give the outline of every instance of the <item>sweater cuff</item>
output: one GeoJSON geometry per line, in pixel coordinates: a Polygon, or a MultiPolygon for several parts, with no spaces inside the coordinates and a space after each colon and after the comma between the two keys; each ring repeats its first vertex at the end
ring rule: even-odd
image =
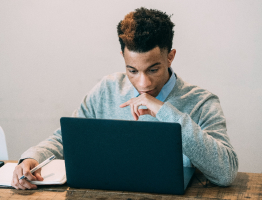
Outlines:
{"type": "Polygon", "coordinates": [[[20,164],[23,160],[27,159],[31,158],[29,159],[33,159],[35,160],[39,163],[43,162],[44,160],[44,158],[40,155],[42,154],[38,154],[34,152],[30,151],[29,152],[27,151],[22,154],[20,159],[19,160],[18,164],[20,164]]]}
{"type": "Polygon", "coordinates": [[[166,122],[174,122],[178,123],[180,119],[180,118],[184,116],[184,113],[181,112],[169,102],[165,102],[159,110],[156,115],[156,117],[159,121],[166,122]]]}
{"type": "Polygon", "coordinates": [[[24,161],[24,160],[29,159],[33,159],[37,161],[39,163],[35,158],[32,158],[29,157],[25,158],[20,158],[18,162],[18,165],[24,161]]]}

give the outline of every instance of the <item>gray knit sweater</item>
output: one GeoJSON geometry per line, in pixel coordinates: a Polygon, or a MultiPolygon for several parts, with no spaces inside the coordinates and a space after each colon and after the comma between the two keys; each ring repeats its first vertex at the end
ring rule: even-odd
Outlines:
{"type": "MultiPolygon", "coordinates": [[[[222,111],[218,97],[208,91],[187,83],[177,76],[176,84],[168,96],[165,100],[163,105],[158,112],[155,118],[149,115],[144,115],[139,117],[139,121],[152,121],[173,122],[180,123],[182,128],[182,141],[184,166],[191,166],[191,163],[197,168],[212,182],[221,186],[226,186],[231,184],[235,178],[238,170],[238,160],[237,155],[229,140],[226,127],[226,120],[222,111]]],[[[119,106],[133,97],[133,87],[125,73],[114,73],[114,74],[104,77],[90,92],[83,100],[80,106],[73,114],[74,117],[134,120],[129,107],[121,108],[119,106]]],[[[36,146],[32,147],[22,154],[21,159],[30,158],[35,158],[39,163],[43,161],[53,154],[59,159],[63,159],[63,148],[61,134],[61,130],[57,129],[52,136],[41,142],[36,146]]]]}

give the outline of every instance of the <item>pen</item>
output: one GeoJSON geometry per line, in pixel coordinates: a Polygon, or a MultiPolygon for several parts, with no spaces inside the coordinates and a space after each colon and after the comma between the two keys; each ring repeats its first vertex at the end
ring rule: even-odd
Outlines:
{"type": "MultiPolygon", "coordinates": [[[[31,170],[29,171],[32,173],[33,173],[37,170],[43,167],[49,163],[54,159],[55,159],[55,155],[54,155],[50,157],[44,161],[40,164],[35,167],[31,170]]],[[[24,175],[20,177],[19,180],[23,179],[26,177],[24,175]]]]}

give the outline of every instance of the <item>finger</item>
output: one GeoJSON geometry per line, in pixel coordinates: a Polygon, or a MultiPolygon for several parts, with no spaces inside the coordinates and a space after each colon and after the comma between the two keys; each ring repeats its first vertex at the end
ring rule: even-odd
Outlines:
{"type": "Polygon", "coordinates": [[[149,109],[138,109],[139,114],[141,115],[145,115],[149,114],[150,116],[151,113],[149,109]]]}
{"type": "Polygon", "coordinates": [[[134,111],[138,118],[139,118],[140,114],[139,115],[138,109],[139,105],[135,104],[134,105],[134,111]]]}
{"type": "Polygon", "coordinates": [[[26,189],[36,189],[37,187],[37,186],[31,183],[27,180],[26,179],[23,179],[19,180],[19,182],[20,186],[24,187],[26,189]]]}
{"type": "MultiPolygon", "coordinates": [[[[36,189],[37,187],[38,186],[34,185],[31,183],[26,179],[27,177],[24,173],[23,175],[24,169],[25,168],[28,166],[24,165],[23,164],[23,169],[21,166],[20,170],[17,171],[17,174],[19,178],[24,175],[26,176],[26,178],[18,180],[18,181],[20,185],[21,186],[26,189],[26,188],[29,189],[36,189]]],[[[30,170],[29,173],[31,174],[30,170]]]]}
{"type": "MultiPolygon", "coordinates": [[[[37,186],[32,184],[24,178],[25,179],[22,179],[18,180],[19,186],[20,184],[19,188],[24,189],[36,189],[37,187],[37,186]]],[[[18,177],[24,176],[23,175],[23,170],[21,167],[17,172],[18,177]]]]}
{"type": "Polygon", "coordinates": [[[120,107],[122,108],[128,106],[129,105],[129,101],[128,101],[124,103],[119,106],[120,107]]]}
{"type": "Polygon", "coordinates": [[[134,99],[135,99],[137,98],[133,98],[124,103],[119,106],[122,108],[128,106],[132,103],[134,99]]]}
{"type": "Polygon", "coordinates": [[[31,174],[33,173],[30,172],[30,165],[24,165],[23,170],[23,174],[28,180],[33,181],[37,180],[35,176],[31,174]]]}
{"type": "Polygon", "coordinates": [[[20,185],[18,176],[14,171],[13,178],[11,184],[13,187],[17,189],[21,189],[25,190],[26,188],[24,186],[20,185]]]}
{"type": "Polygon", "coordinates": [[[14,170],[13,175],[11,183],[11,187],[12,186],[17,189],[19,189],[19,186],[17,174],[16,174],[14,170]]]}
{"type": "Polygon", "coordinates": [[[44,179],[41,175],[41,168],[37,170],[37,172],[36,170],[34,174],[37,180],[39,181],[43,181],[44,179]]]}
{"type": "Polygon", "coordinates": [[[139,119],[138,118],[135,112],[134,113],[134,109],[133,104],[130,105],[131,111],[132,116],[133,114],[134,120],[135,120],[139,119]]]}

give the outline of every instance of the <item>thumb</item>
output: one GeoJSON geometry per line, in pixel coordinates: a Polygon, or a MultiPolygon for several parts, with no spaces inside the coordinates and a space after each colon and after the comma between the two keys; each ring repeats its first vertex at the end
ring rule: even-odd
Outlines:
{"type": "Polygon", "coordinates": [[[36,177],[38,181],[43,181],[44,180],[42,176],[41,175],[41,168],[37,170],[36,170],[34,174],[35,174],[35,178],[36,177]]]}
{"type": "Polygon", "coordinates": [[[151,115],[151,111],[148,109],[138,109],[138,111],[140,115],[144,115],[148,114],[151,115]]]}

